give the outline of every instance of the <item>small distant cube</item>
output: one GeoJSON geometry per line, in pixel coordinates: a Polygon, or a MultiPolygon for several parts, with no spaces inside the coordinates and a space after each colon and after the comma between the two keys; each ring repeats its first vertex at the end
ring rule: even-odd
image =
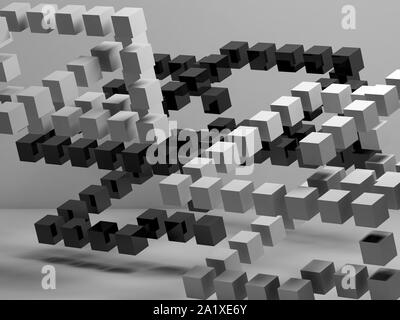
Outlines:
{"type": "Polygon", "coordinates": [[[47,215],[35,223],[35,228],[37,237],[39,243],[53,245],[57,244],[62,239],[61,228],[64,223],[64,219],[62,217],[58,216],[47,215]]]}
{"type": "Polygon", "coordinates": [[[283,131],[281,117],[279,112],[267,111],[261,111],[250,118],[250,125],[258,127],[262,142],[263,141],[271,142],[283,134],[283,131]]]}
{"type": "Polygon", "coordinates": [[[223,218],[219,216],[205,215],[199,219],[194,225],[194,233],[197,244],[203,245],[214,246],[224,239],[226,236],[226,232],[223,218]]]}
{"type": "Polygon", "coordinates": [[[294,97],[284,96],[274,101],[271,105],[271,111],[279,112],[281,117],[282,123],[285,126],[289,126],[289,127],[293,126],[297,124],[304,119],[303,109],[301,99],[298,97],[294,97]]]}

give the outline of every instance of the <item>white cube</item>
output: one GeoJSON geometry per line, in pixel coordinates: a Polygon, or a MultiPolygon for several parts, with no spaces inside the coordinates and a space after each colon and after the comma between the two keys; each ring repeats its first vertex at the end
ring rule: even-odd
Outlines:
{"type": "Polygon", "coordinates": [[[295,125],[304,119],[303,107],[302,106],[301,99],[298,97],[282,96],[270,105],[271,111],[278,112],[280,113],[281,119],[283,126],[291,127],[295,125]]]}
{"type": "Polygon", "coordinates": [[[259,130],[260,136],[263,141],[271,142],[283,134],[282,122],[279,112],[267,111],[261,111],[257,113],[257,114],[250,118],[251,125],[257,126],[259,130]]]}
{"type": "Polygon", "coordinates": [[[302,106],[304,111],[312,112],[322,106],[322,101],[321,94],[322,88],[320,82],[302,82],[294,88],[291,91],[292,96],[297,97],[301,99],[302,106]]]}
{"type": "Polygon", "coordinates": [[[374,101],[362,100],[356,100],[344,108],[344,114],[346,116],[353,117],[355,120],[357,131],[362,132],[366,132],[371,130],[379,124],[379,119],[376,104],[374,101]]]}
{"type": "Polygon", "coordinates": [[[323,132],[331,133],[335,142],[335,146],[337,150],[343,150],[349,147],[358,140],[358,138],[355,121],[353,117],[341,116],[334,116],[322,124],[322,128],[323,132]]]}
{"type": "Polygon", "coordinates": [[[259,217],[251,223],[251,230],[254,232],[259,232],[261,236],[263,245],[268,246],[274,246],[279,242],[286,237],[286,233],[282,218],[281,216],[273,217],[265,216],[261,216],[263,217],[259,217]]]}

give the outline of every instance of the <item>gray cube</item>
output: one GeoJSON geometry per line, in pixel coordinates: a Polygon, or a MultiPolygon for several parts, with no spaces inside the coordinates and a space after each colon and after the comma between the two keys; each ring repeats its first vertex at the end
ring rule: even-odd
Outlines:
{"type": "Polygon", "coordinates": [[[301,270],[301,275],[302,279],[309,280],[311,281],[314,293],[321,294],[325,294],[331,290],[334,286],[334,276],[335,270],[334,263],[329,261],[317,260],[313,260],[302,269],[301,270]]]}
{"type": "Polygon", "coordinates": [[[394,239],[394,235],[390,232],[378,231],[373,231],[370,233],[359,242],[362,256],[364,263],[368,264],[379,265],[384,266],[385,265],[397,256],[397,251],[394,239]]]}
{"type": "Polygon", "coordinates": [[[216,277],[216,273],[214,268],[209,267],[205,266],[196,266],[184,274],[182,278],[187,298],[202,299],[206,299],[210,297],[215,291],[214,285],[214,281],[216,277]]]}
{"type": "Polygon", "coordinates": [[[342,224],[352,217],[353,213],[352,211],[351,204],[352,199],[350,191],[343,190],[331,189],[320,197],[318,199],[318,204],[320,212],[321,217],[321,221],[325,223],[329,223],[342,224]]]}
{"type": "Polygon", "coordinates": [[[309,280],[298,279],[294,278],[290,278],[290,279],[278,288],[278,292],[280,300],[313,300],[315,299],[314,295],[311,281],[309,280]]]}
{"type": "Polygon", "coordinates": [[[258,274],[252,278],[245,286],[246,287],[247,295],[249,300],[279,300],[278,289],[280,285],[279,277],[274,275],[262,274],[258,274]]]}
{"type": "Polygon", "coordinates": [[[368,280],[368,284],[372,300],[398,300],[400,297],[400,271],[392,269],[384,268],[379,268],[368,280]]]}
{"type": "Polygon", "coordinates": [[[364,227],[376,228],[389,218],[389,214],[387,206],[387,202],[384,195],[376,193],[364,193],[357,198],[351,204],[353,212],[356,225],[364,227]]]}
{"type": "Polygon", "coordinates": [[[243,300],[246,296],[246,290],[245,285],[248,281],[246,272],[227,270],[215,278],[214,283],[216,294],[218,300],[243,300]]]}
{"type": "Polygon", "coordinates": [[[340,297],[346,298],[357,299],[361,298],[368,290],[368,270],[366,266],[360,265],[351,264],[347,264],[339,269],[334,275],[334,280],[336,288],[337,294],[340,297]]]}

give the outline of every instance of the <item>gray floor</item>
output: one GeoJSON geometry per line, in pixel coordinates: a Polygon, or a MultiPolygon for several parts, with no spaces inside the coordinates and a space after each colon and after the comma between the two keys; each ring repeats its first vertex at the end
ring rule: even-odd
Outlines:
{"type": "MultiPolygon", "coordinates": [[[[185,299],[185,294],[181,278],[182,274],[195,265],[205,263],[205,257],[212,251],[214,247],[200,246],[192,239],[186,244],[169,242],[165,236],[158,240],[150,240],[149,247],[138,256],[120,256],[115,249],[108,253],[92,251],[88,245],[82,249],[72,249],[64,247],[62,242],[55,246],[41,245],[37,243],[33,223],[46,214],[53,214],[54,210],[0,210],[0,214],[3,222],[0,226],[0,298],[5,299],[185,299]],[[56,268],[56,290],[43,290],[41,286],[41,268],[48,263],[56,268]]],[[[298,224],[296,230],[289,232],[287,238],[272,248],[264,247],[265,251],[264,256],[251,265],[242,265],[250,279],[257,273],[278,274],[282,283],[290,277],[299,277],[299,270],[313,258],[324,259],[333,261],[337,269],[346,263],[362,263],[358,242],[371,229],[355,227],[352,219],[342,225],[322,224],[318,215],[310,221],[298,224]]],[[[218,245],[228,248],[227,239],[240,230],[248,230],[250,222],[256,217],[252,210],[244,214],[224,213],[218,211],[212,213],[224,216],[229,237],[218,245]]],[[[92,215],[92,224],[99,220],[116,221],[120,227],[127,223],[135,223],[135,217],[142,211],[138,210],[108,210],[98,216],[92,215]]],[[[390,218],[378,229],[393,232],[400,229],[400,213],[392,212],[390,218]]],[[[316,295],[316,299],[337,299],[336,290],[332,289],[326,296],[316,295]]],[[[400,258],[397,257],[386,266],[400,269],[400,258]]],[[[376,270],[377,266],[367,266],[371,274],[376,270]]],[[[397,245],[400,249],[400,237],[395,233],[397,245]]],[[[361,298],[370,299],[369,292],[361,298]]]]}

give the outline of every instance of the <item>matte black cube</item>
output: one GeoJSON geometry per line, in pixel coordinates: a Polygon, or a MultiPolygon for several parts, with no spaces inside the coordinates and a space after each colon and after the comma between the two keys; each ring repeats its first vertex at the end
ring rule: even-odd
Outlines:
{"type": "Polygon", "coordinates": [[[148,241],[145,236],[145,232],[144,227],[140,226],[127,224],[115,234],[116,244],[117,244],[118,252],[121,254],[136,255],[143,251],[148,245],[148,241]]]}
{"type": "Polygon", "coordinates": [[[174,81],[178,81],[178,78],[181,73],[187,70],[191,67],[192,67],[196,64],[196,60],[195,56],[191,55],[179,55],[173,59],[168,63],[169,71],[171,75],[171,79],[174,81]]]}
{"type": "Polygon", "coordinates": [[[165,225],[164,223],[167,218],[167,214],[165,210],[153,209],[149,209],[137,217],[137,221],[139,226],[145,227],[145,237],[147,238],[158,239],[166,233],[165,225]]]}
{"type": "Polygon", "coordinates": [[[197,244],[203,245],[214,246],[224,239],[226,236],[226,232],[224,223],[223,218],[219,216],[209,215],[205,215],[199,219],[194,225],[194,233],[196,240],[197,244]]]}
{"type": "Polygon", "coordinates": [[[41,219],[34,224],[38,241],[39,243],[53,245],[57,244],[62,238],[62,235],[60,229],[64,223],[64,219],[62,217],[50,215],[47,215],[41,219]]]}
{"type": "Polygon", "coordinates": [[[390,232],[378,231],[373,231],[370,233],[360,241],[360,248],[364,263],[368,264],[379,265],[384,266],[397,256],[397,251],[394,239],[394,235],[390,232]]]}
{"type": "Polygon", "coordinates": [[[248,62],[247,50],[249,49],[249,46],[247,42],[237,41],[231,41],[220,49],[220,54],[228,56],[229,60],[229,64],[230,68],[237,69],[239,69],[245,66],[248,62]]]}
{"type": "Polygon", "coordinates": [[[132,191],[132,186],[130,180],[131,179],[130,174],[126,172],[116,171],[112,171],[101,178],[101,184],[106,187],[111,198],[117,199],[121,199],[132,191]]]}
{"type": "Polygon", "coordinates": [[[192,67],[187,70],[183,72],[179,75],[179,81],[187,84],[189,90],[189,94],[194,96],[198,96],[200,95],[209,89],[211,85],[209,73],[207,69],[203,68],[192,67]]]}
{"type": "Polygon", "coordinates": [[[219,87],[212,87],[204,93],[201,96],[203,107],[205,113],[217,114],[221,114],[232,106],[230,98],[228,89],[219,87]]]}
{"type": "Polygon", "coordinates": [[[298,142],[303,139],[309,134],[312,132],[316,132],[316,130],[315,125],[311,124],[302,123],[302,126],[298,129],[294,135],[294,137],[298,142]]]}
{"type": "Polygon", "coordinates": [[[219,117],[217,118],[209,124],[208,123],[208,128],[210,131],[214,129],[219,131],[220,132],[226,129],[232,131],[236,128],[235,118],[229,118],[219,117]]]}
{"type": "Polygon", "coordinates": [[[87,168],[96,162],[95,153],[94,155],[94,150],[98,145],[96,140],[82,138],[68,146],[68,152],[72,166],[77,167],[82,167],[87,168]]]}
{"type": "Polygon", "coordinates": [[[61,232],[63,237],[64,243],[66,247],[83,248],[89,241],[88,234],[88,230],[90,227],[90,222],[80,218],[73,218],[61,226],[61,232]]]}
{"type": "Polygon", "coordinates": [[[368,86],[368,81],[362,80],[348,79],[346,83],[344,84],[347,84],[351,86],[352,93],[358,89],[362,86],[368,86]]]}
{"type": "Polygon", "coordinates": [[[20,161],[29,162],[36,162],[42,158],[43,158],[43,153],[42,149],[41,144],[46,141],[51,137],[55,135],[55,131],[51,129],[51,131],[45,134],[29,134],[23,137],[16,142],[16,145],[20,161]]]}
{"type": "Polygon", "coordinates": [[[118,230],[117,223],[104,221],[100,221],[88,230],[88,236],[89,240],[92,250],[108,252],[116,246],[115,234],[118,230]]]}
{"type": "Polygon", "coordinates": [[[296,72],[301,69],[304,65],[304,59],[303,55],[304,53],[304,49],[303,45],[293,44],[287,44],[280,48],[276,52],[276,60],[278,71],[285,72],[296,72]]]}
{"type": "Polygon", "coordinates": [[[247,53],[250,66],[251,70],[259,70],[266,71],[270,69],[276,65],[276,45],[273,43],[258,43],[248,49],[247,53]]]}
{"type": "Polygon", "coordinates": [[[195,222],[195,217],[193,213],[181,212],[177,212],[171,216],[164,222],[168,238],[169,241],[182,242],[186,242],[191,239],[194,235],[193,227],[195,222]]]}
{"type": "Polygon", "coordinates": [[[335,267],[333,262],[320,260],[312,260],[311,262],[301,269],[301,275],[302,279],[310,280],[311,281],[314,293],[321,294],[325,294],[331,290],[334,286],[334,281],[335,267]]]}
{"type": "Polygon", "coordinates": [[[174,110],[176,111],[181,109],[190,103],[189,89],[186,83],[183,82],[171,81],[162,86],[162,93],[164,100],[164,104],[167,110],[174,110]]]}
{"type": "Polygon", "coordinates": [[[94,150],[96,161],[99,169],[114,170],[120,167],[122,163],[120,157],[116,156],[120,153],[125,149],[124,143],[121,142],[111,141],[110,140],[105,142],[96,148],[94,150]]]}
{"type": "Polygon", "coordinates": [[[154,56],[155,64],[154,68],[157,79],[162,80],[169,76],[170,74],[169,65],[168,65],[171,60],[171,58],[169,54],[159,54],[155,53],[154,56]]]}
{"type": "Polygon", "coordinates": [[[89,221],[89,217],[87,205],[85,201],[77,200],[69,200],[57,208],[57,212],[59,216],[63,217],[65,222],[67,222],[74,218],[78,218],[86,220],[84,221],[89,221]]]}
{"type": "Polygon", "coordinates": [[[352,47],[343,47],[337,51],[332,55],[333,65],[336,74],[340,75],[355,76],[364,68],[364,64],[362,56],[361,49],[352,47]]]}
{"type": "Polygon", "coordinates": [[[332,47],[328,46],[313,46],[304,53],[304,62],[307,73],[318,74],[324,74],[333,68],[332,55],[332,47]]]}
{"type": "Polygon", "coordinates": [[[312,111],[304,111],[304,120],[307,121],[312,121],[322,114],[323,113],[323,109],[322,106],[321,106],[316,109],[312,111]]]}
{"type": "Polygon", "coordinates": [[[220,82],[229,77],[232,73],[230,68],[229,59],[227,55],[212,54],[199,60],[200,67],[205,68],[209,71],[210,78],[211,82],[220,82]]]}
{"type": "Polygon", "coordinates": [[[125,81],[122,79],[113,79],[113,80],[104,85],[103,88],[102,88],[105,95],[106,99],[110,97],[115,94],[129,94],[126,88],[125,81]]]}
{"type": "MultiPolygon", "coordinates": [[[[143,173],[148,171],[149,164],[147,163],[146,156],[147,150],[151,144],[149,143],[133,143],[128,147],[120,153],[120,158],[121,156],[123,170],[127,172],[136,173],[143,173]]],[[[150,170],[151,173],[151,167],[150,170]]]]}
{"type": "Polygon", "coordinates": [[[60,136],[53,136],[42,144],[42,148],[44,156],[45,162],[49,164],[59,165],[63,164],[69,160],[69,156],[67,148],[71,143],[70,137],[60,136]]]}
{"type": "Polygon", "coordinates": [[[271,160],[271,165],[288,166],[290,165],[297,160],[296,149],[298,145],[297,140],[292,138],[280,137],[270,144],[270,151],[269,155],[271,160]]]}
{"type": "Polygon", "coordinates": [[[110,196],[106,187],[102,186],[95,185],[91,185],[78,194],[81,200],[86,202],[88,209],[89,213],[94,213],[98,214],[106,209],[111,206],[110,196]]]}

